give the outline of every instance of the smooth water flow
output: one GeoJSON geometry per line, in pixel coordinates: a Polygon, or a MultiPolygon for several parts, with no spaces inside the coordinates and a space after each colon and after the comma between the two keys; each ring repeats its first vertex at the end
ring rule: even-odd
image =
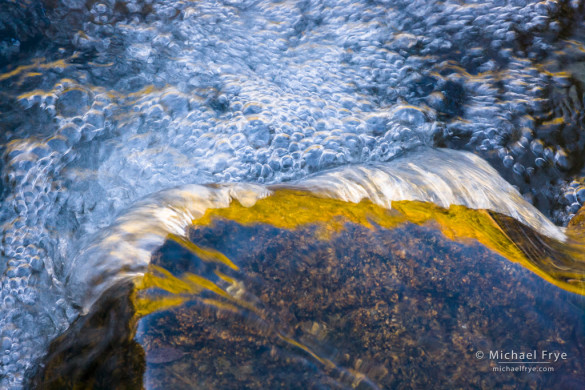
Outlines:
{"type": "Polygon", "coordinates": [[[236,201],[247,207],[253,206],[257,200],[269,196],[273,189],[302,189],[315,194],[354,203],[367,200],[388,209],[392,209],[392,202],[404,200],[430,202],[447,208],[451,205],[460,205],[475,209],[487,209],[510,216],[542,234],[562,242],[565,238],[563,232],[526,201],[485,162],[471,154],[449,150],[422,149],[411,154],[384,164],[353,166],[315,175],[307,179],[292,183],[265,187],[257,185],[223,185],[216,188],[198,185],[190,185],[158,193],[140,202],[94,238],[80,251],[68,268],[67,286],[72,299],[86,312],[105,290],[121,280],[133,278],[144,273],[154,251],[158,250],[170,234],[188,239],[187,228],[196,220],[202,217],[208,209],[226,208],[236,201]]]}
{"type": "Polygon", "coordinates": [[[34,368],[47,347],[114,279],[140,273],[168,232],[180,234],[192,219],[209,207],[226,207],[233,197],[251,202],[283,184],[354,202],[367,198],[386,208],[391,200],[410,199],[491,209],[505,214],[556,240],[563,240],[562,228],[585,202],[583,114],[583,2],[575,0],[408,1],[324,1],[30,0],[17,2],[0,0],[0,150],[2,158],[0,337],[0,387],[21,388],[26,371],[34,368]],[[465,150],[475,155],[431,149],[438,147],[465,150]],[[200,186],[212,183],[248,183],[211,187],[200,186]]]}

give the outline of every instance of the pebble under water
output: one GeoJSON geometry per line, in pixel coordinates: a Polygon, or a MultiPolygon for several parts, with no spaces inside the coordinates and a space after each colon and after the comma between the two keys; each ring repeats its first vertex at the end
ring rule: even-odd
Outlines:
{"type": "MultiPolygon", "coordinates": [[[[447,148],[468,151],[486,160],[515,190],[502,185],[493,189],[497,197],[517,199],[530,215],[547,225],[565,226],[585,202],[584,63],[585,2],[577,0],[393,1],[318,1],[44,0],[0,0],[0,146],[2,239],[0,243],[0,388],[22,388],[28,376],[33,375],[51,340],[63,333],[86,308],[79,299],[88,290],[71,281],[95,278],[90,268],[72,275],[84,253],[116,253],[130,263],[128,273],[141,274],[143,263],[132,270],[133,256],[148,259],[162,242],[158,233],[130,231],[121,240],[118,227],[147,227],[153,209],[161,211],[154,219],[167,222],[170,231],[185,229],[194,215],[166,206],[175,204],[161,191],[187,185],[214,183],[245,183],[266,196],[272,186],[291,182],[302,187],[319,188],[319,173],[338,167],[386,163],[413,156],[421,160],[420,148],[447,148]]],[[[457,176],[457,159],[448,160],[455,187],[479,180],[475,175],[457,176]]],[[[458,204],[480,205],[479,193],[469,189],[458,204]]],[[[230,195],[215,194],[211,202],[230,201],[230,195]]],[[[335,195],[352,193],[341,183],[335,195]]],[[[182,200],[205,199],[182,192],[182,200]]]]}

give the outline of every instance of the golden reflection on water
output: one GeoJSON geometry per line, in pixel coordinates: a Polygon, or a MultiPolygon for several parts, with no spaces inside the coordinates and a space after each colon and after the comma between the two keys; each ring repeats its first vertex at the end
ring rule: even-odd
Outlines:
{"type": "MultiPolygon", "coordinates": [[[[485,210],[469,209],[463,206],[453,205],[446,209],[430,203],[414,201],[392,201],[392,209],[388,210],[365,200],[356,204],[328,198],[320,198],[302,191],[281,190],[247,208],[236,201],[229,208],[209,209],[204,216],[192,222],[197,226],[207,226],[220,217],[243,225],[266,224],[282,229],[294,230],[304,225],[313,224],[318,226],[317,239],[328,240],[332,234],[341,230],[347,222],[358,224],[370,229],[382,228],[391,229],[406,223],[435,226],[449,239],[461,242],[476,241],[509,260],[518,263],[554,285],[574,293],[585,295],[585,266],[582,247],[572,240],[565,244],[547,238],[548,245],[553,246],[552,256],[564,257],[565,266],[559,266],[559,258],[551,258],[551,253],[534,246],[540,244],[532,238],[516,234],[515,241],[510,238],[511,228],[518,228],[519,224],[507,225],[511,219],[485,210]]],[[[236,310],[236,306],[244,307],[259,314],[258,310],[245,301],[239,300],[211,281],[198,275],[185,273],[180,279],[161,267],[151,265],[148,272],[136,282],[137,291],[159,288],[175,296],[151,297],[140,295],[135,300],[137,317],[142,317],[156,311],[182,304],[192,296],[208,290],[229,301],[209,300],[205,302],[221,309],[236,310]]],[[[185,238],[172,234],[167,237],[205,261],[226,266],[233,270],[240,270],[229,258],[217,250],[200,247],[185,238]]],[[[216,270],[216,275],[224,282],[233,287],[239,281],[216,270]]]]}
{"type": "MultiPolygon", "coordinates": [[[[189,300],[194,298],[205,290],[215,293],[221,299],[207,298],[202,298],[201,302],[207,305],[212,306],[220,310],[226,310],[237,314],[243,309],[252,312],[265,323],[269,323],[263,311],[252,303],[234,296],[210,280],[198,275],[186,273],[179,279],[163,268],[155,265],[150,265],[149,270],[142,279],[137,282],[133,299],[135,310],[135,320],[159,310],[165,310],[180,305],[189,300]],[[154,298],[139,292],[149,289],[160,289],[175,295],[158,297],[154,298]]],[[[336,365],[328,359],[320,357],[307,346],[282,332],[274,327],[270,327],[270,331],[275,333],[277,337],[290,345],[303,350],[321,364],[331,369],[336,365]]],[[[237,283],[233,278],[223,277],[224,281],[229,280],[233,285],[237,283]]]]}
{"type": "Polygon", "coordinates": [[[186,239],[175,234],[170,234],[168,238],[169,239],[179,244],[190,251],[194,254],[199,257],[204,261],[217,263],[226,265],[232,269],[237,270],[239,269],[232,261],[219,251],[211,249],[201,248],[196,245],[190,241],[186,239]]]}
{"type": "MultiPolygon", "coordinates": [[[[575,243],[560,243],[532,231],[510,218],[485,210],[476,210],[454,205],[447,209],[428,203],[413,201],[393,202],[391,211],[367,201],[352,203],[326,198],[321,198],[301,191],[281,190],[247,208],[236,201],[226,208],[208,210],[203,217],[192,221],[195,226],[208,226],[218,219],[226,219],[242,225],[266,224],[281,229],[294,230],[307,225],[317,226],[316,240],[328,240],[337,232],[341,231],[346,223],[358,224],[372,230],[379,229],[392,229],[406,223],[436,227],[450,240],[468,243],[475,241],[511,261],[516,262],[558,287],[577,294],[585,295],[585,270],[582,251],[575,243]],[[547,245],[547,251],[537,245],[547,245]]],[[[235,276],[226,274],[219,269],[226,267],[232,274],[239,275],[239,268],[226,256],[217,250],[201,247],[182,237],[172,234],[167,238],[177,243],[207,263],[215,264],[214,276],[216,282],[202,276],[187,272],[177,276],[157,265],[150,265],[145,275],[137,280],[133,300],[135,307],[135,320],[155,312],[178,306],[195,299],[206,305],[234,313],[249,312],[268,326],[271,332],[284,342],[304,351],[325,367],[334,368],[335,364],[327,359],[319,356],[310,348],[292,336],[272,325],[264,310],[246,296],[246,286],[235,276]]],[[[358,382],[359,373],[352,372],[358,382]]]]}
{"type": "Polygon", "coordinates": [[[446,209],[430,203],[415,201],[393,201],[391,210],[380,207],[367,200],[356,204],[328,198],[321,198],[301,191],[281,190],[268,197],[260,200],[251,207],[245,207],[236,202],[226,209],[209,209],[202,218],[192,221],[196,225],[210,225],[215,218],[224,218],[243,225],[266,224],[279,228],[293,230],[303,225],[314,224],[318,226],[319,238],[327,240],[333,233],[340,231],[347,222],[361,225],[371,229],[377,227],[391,229],[406,223],[436,226],[445,236],[454,241],[464,242],[474,240],[509,260],[518,263],[554,285],[571,292],[585,295],[585,259],[583,247],[576,239],[576,234],[571,235],[565,244],[543,236],[526,228],[524,231],[534,234],[531,240],[512,231],[524,225],[517,223],[510,224],[511,219],[486,210],[469,209],[463,206],[453,205],[446,209]],[[547,246],[549,250],[545,251],[539,246],[547,246]]]}
{"type": "Polygon", "coordinates": [[[64,69],[71,65],[66,62],[76,58],[80,56],[77,52],[68,58],[49,62],[45,62],[45,58],[38,58],[32,63],[28,65],[22,65],[17,67],[11,71],[1,74],[0,75],[0,82],[10,78],[20,75],[24,74],[25,77],[30,76],[35,76],[40,74],[37,72],[27,72],[33,69],[51,69],[60,68],[64,69]]]}

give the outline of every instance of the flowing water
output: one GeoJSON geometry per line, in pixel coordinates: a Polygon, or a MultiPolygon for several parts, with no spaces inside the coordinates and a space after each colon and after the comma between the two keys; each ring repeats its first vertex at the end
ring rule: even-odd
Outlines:
{"type": "MultiPolygon", "coordinates": [[[[188,247],[198,220],[209,210],[237,210],[230,218],[243,226],[252,220],[286,230],[322,222],[335,226],[326,201],[336,201],[335,209],[358,228],[374,224],[381,229],[433,223],[442,236],[457,242],[479,242],[497,256],[519,264],[548,283],[514,275],[510,280],[527,283],[516,291],[525,298],[530,285],[536,297],[551,293],[561,301],[583,294],[583,252],[579,230],[564,228],[585,202],[584,63],[584,2],[576,0],[394,1],[352,1],[0,0],[0,107],[1,197],[0,388],[22,388],[37,371],[52,342],[119,284],[142,281],[158,252],[174,239],[188,247]],[[273,206],[273,218],[241,220],[247,211],[270,198],[313,211],[310,215],[273,206]],[[354,204],[371,205],[368,215],[342,211],[354,204]],[[308,195],[304,204],[286,191],[308,195]],[[294,214],[298,221],[276,222],[294,214]]],[[[236,299],[221,294],[228,304],[256,315],[279,342],[300,348],[326,367],[338,367],[325,372],[342,385],[361,383],[339,359],[321,357],[269,316],[272,309],[250,306],[253,296],[236,299]]],[[[249,261],[239,257],[227,263],[244,269],[236,279],[250,276],[249,261]]],[[[582,321],[582,310],[563,306],[559,313],[582,321]]],[[[375,374],[370,384],[396,385],[375,374]]],[[[191,248],[205,261],[221,258],[191,248]]],[[[321,232],[316,236],[334,243],[337,236],[321,232]]],[[[171,363],[184,355],[166,350],[171,363]]],[[[185,291],[195,295],[202,287],[190,287],[185,291]]],[[[583,373],[578,365],[568,377],[583,373]]],[[[571,337],[581,341],[582,332],[577,331],[571,337]]]]}

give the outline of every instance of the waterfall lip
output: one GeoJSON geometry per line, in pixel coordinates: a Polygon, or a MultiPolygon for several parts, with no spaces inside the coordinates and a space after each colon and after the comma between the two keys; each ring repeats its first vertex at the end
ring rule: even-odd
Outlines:
{"type": "Polygon", "coordinates": [[[444,149],[420,148],[388,162],[352,165],[323,172],[298,181],[265,186],[248,183],[216,184],[205,185],[193,184],[161,191],[138,202],[110,226],[97,234],[74,259],[69,270],[66,283],[72,299],[84,314],[103,292],[116,281],[130,279],[142,275],[149,263],[152,252],[162,246],[168,234],[186,237],[186,229],[209,209],[227,208],[236,199],[246,208],[281,189],[301,190],[319,196],[355,203],[367,199],[384,208],[391,209],[393,201],[416,201],[431,202],[445,208],[454,205],[461,205],[471,209],[487,209],[509,216],[547,236],[562,242],[566,239],[563,232],[530,204],[485,161],[471,153],[444,149]]]}
{"type": "Polygon", "coordinates": [[[350,165],[319,173],[295,182],[277,184],[268,187],[274,190],[289,188],[308,191],[318,195],[356,203],[364,199],[368,199],[379,206],[391,209],[393,201],[415,201],[430,202],[447,209],[450,205],[460,205],[473,209],[486,209],[512,217],[541,233],[562,242],[566,240],[564,232],[533,206],[526,201],[515,188],[506,181],[483,159],[469,152],[424,147],[420,147],[388,162],[373,162],[368,164],[350,165]]]}
{"type": "Polygon", "coordinates": [[[71,300],[80,308],[82,313],[86,313],[103,292],[115,282],[134,278],[143,274],[150,261],[152,252],[162,246],[169,233],[185,237],[187,227],[191,225],[193,220],[203,215],[207,209],[228,207],[234,198],[245,205],[252,206],[256,200],[269,195],[270,191],[259,185],[242,183],[238,184],[202,185],[192,184],[161,191],[137,202],[125,213],[118,217],[112,225],[97,233],[75,257],[70,265],[66,279],[71,300]],[[88,291],[86,286],[91,286],[88,291]]]}

